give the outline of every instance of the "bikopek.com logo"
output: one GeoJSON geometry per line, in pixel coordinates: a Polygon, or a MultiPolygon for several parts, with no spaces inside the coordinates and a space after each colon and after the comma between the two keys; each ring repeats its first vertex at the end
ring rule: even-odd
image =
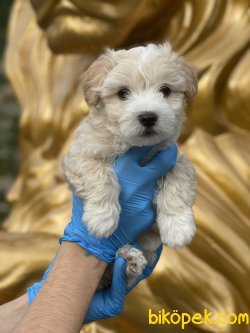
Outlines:
{"type": "Polygon", "coordinates": [[[185,326],[191,323],[197,325],[209,324],[226,325],[228,324],[233,325],[237,324],[239,325],[244,324],[249,325],[249,313],[242,313],[236,314],[232,312],[227,314],[222,312],[216,314],[211,311],[204,309],[203,313],[196,313],[192,315],[188,313],[184,312],[181,313],[177,310],[173,310],[173,312],[167,311],[166,309],[162,309],[155,313],[152,312],[152,309],[149,309],[148,318],[148,323],[151,325],[181,325],[181,327],[184,331],[185,326]]]}

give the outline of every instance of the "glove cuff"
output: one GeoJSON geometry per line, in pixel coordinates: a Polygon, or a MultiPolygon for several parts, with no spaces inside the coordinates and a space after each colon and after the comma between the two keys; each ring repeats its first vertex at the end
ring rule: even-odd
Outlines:
{"type": "Polygon", "coordinates": [[[116,254],[115,250],[107,247],[106,246],[104,250],[103,244],[102,244],[100,239],[96,238],[95,236],[91,236],[91,244],[88,243],[88,239],[83,239],[82,235],[78,233],[78,231],[73,228],[71,224],[70,222],[64,230],[64,234],[59,240],[60,245],[63,241],[71,242],[75,243],[96,257],[108,263],[110,263],[114,262],[116,254]],[[94,247],[93,245],[94,242],[94,247]]]}
{"type": "Polygon", "coordinates": [[[32,285],[32,286],[27,288],[28,300],[29,305],[31,305],[32,304],[40,289],[42,285],[41,282],[38,282],[32,285]]]}

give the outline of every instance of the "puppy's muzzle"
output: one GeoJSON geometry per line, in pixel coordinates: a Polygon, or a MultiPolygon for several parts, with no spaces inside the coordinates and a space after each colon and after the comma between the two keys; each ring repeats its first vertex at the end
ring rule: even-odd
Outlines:
{"type": "Polygon", "coordinates": [[[139,115],[138,118],[139,122],[144,126],[148,128],[153,127],[157,121],[158,120],[158,116],[153,112],[147,111],[149,112],[144,112],[139,115]]]}

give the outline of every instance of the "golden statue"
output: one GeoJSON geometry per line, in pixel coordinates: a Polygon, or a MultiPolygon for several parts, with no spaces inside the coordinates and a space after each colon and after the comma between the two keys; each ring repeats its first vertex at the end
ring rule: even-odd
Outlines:
{"type": "MultiPolygon", "coordinates": [[[[249,13],[247,0],[200,1],[196,0],[106,0],[15,0],[10,19],[5,62],[7,74],[14,88],[21,107],[20,130],[20,146],[22,157],[19,174],[7,198],[14,206],[0,233],[0,301],[3,303],[25,292],[26,287],[39,279],[56,251],[58,239],[70,218],[71,196],[61,175],[60,169],[61,161],[78,123],[88,111],[82,97],[80,77],[85,68],[100,54],[104,47],[126,47],[151,41],[160,42],[168,39],[176,49],[199,69],[199,95],[188,109],[188,118],[180,142],[182,148],[195,165],[198,175],[198,195],[194,210],[198,231],[191,245],[181,250],[173,250],[166,248],[152,277],[140,284],[128,297],[124,313],[118,317],[84,326],[84,331],[89,333],[134,332],[166,332],[166,325],[148,325],[148,308],[155,312],[163,308],[193,314],[206,308],[215,313],[250,312],[250,267],[249,178],[250,152],[247,146],[250,138],[249,95],[250,77],[247,71],[250,65],[249,42],[249,13]]],[[[198,332],[247,333],[244,325],[198,325],[188,324],[184,332],[198,332]]],[[[169,328],[177,331],[180,326],[169,328]]]]}

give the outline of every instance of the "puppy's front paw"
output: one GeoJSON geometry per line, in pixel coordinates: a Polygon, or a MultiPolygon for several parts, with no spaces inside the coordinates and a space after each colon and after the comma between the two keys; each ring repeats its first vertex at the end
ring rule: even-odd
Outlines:
{"type": "Polygon", "coordinates": [[[109,203],[108,205],[97,206],[86,204],[85,203],[83,218],[82,217],[83,222],[87,225],[89,232],[99,238],[106,238],[113,234],[116,229],[118,225],[120,212],[120,208],[119,204],[113,203],[114,204],[109,203]]]}
{"type": "Polygon", "coordinates": [[[182,247],[190,243],[196,231],[196,228],[194,222],[193,213],[192,208],[188,207],[180,213],[175,215],[170,215],[164,214],[160,212],[158,216],[157,221],[161,236],[162,242],[170,247],[176,248],[177,247],[182,247]]]}
{"type": "Polygon", "coordinates": [[[137,277],[141,275],[144,269],[147,264],[147,261],[144,256],[142,251],[133,247],[130,245],[125,245],[117,251],[116,256],[116,257],[120,256],[124,258],[126,260],[127,266],[126,268],[127,282],[128,287],[132,285],[136,279],[137,277]]]}

